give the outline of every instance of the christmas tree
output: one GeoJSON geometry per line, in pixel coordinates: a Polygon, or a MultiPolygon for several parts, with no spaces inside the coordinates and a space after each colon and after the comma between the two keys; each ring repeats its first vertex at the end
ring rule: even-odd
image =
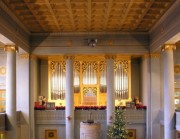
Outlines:
{"type": "Polygon", "coordinates": [[[115,119],[112,125],[110,126],[109,127],[107,133],[107,139],[128,139],[128,132],[126,128],[125,116],[124,115],[124,110],[120,108],[118,108],[117,110],[116,108],[115,115],[115,119]]]}

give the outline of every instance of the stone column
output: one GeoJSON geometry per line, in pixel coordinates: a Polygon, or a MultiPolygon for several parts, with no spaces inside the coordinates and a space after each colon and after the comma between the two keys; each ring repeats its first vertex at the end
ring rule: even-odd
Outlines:
{"type": "Polygon", "coordinates": [[[151,106],[149,105],[151,105],[149,100],[150,98],[150,56],[151,55],[147,54],[143,56],[142,59],[142,66],[141,64],[142,70],[141,74],[142,80],[142,101],[143,105],[147,106],[146,115],[146,139],[148,139],[150,137],[151,131],[150,129],[151,125],[150,120],[151,122],[150,118],[151,114],[150,108],[151,106]]]}
{"type": "Polygon", "coordinates": [[[30,99],[30,137],[31,139],[35,139],[35,126],[34,111],[34,102],[37,101],[38,101],[38,97],[39,85],[38,80],[39,82],[38,78],[39,80],[38,75],[38,60],[36,56],[35,55],[31,55],[29,56],[30,60],[30,78],[29,76],[30,80],[30,97],[29,95],[30,99]]]}
{"type": "Polygon", "coordinates": [[[115,102],[114,87],[114,62],[115,56],[111,55],[107,55],[106,58],[106,73],[107,71],[106,75],[107,89],[107,126],[110,126],[112,124],[114,116],[114,113],[113,115],[115,108],[115,102]]]}
{"type": "Polygon", "coordinates": [[[159,115],[161,107],[161,98],[160,94],[161,88],[161,83],[160,72],[161,74],[160,65],[160,54],[158,53],[152,53],[154,54],[150,54],[150,72],[151,70],[150,77],[150,94],[148,96],[148,105],[147,109],[148,115],[149,116],[147,120],[148,124],[148,139],[156,139],[154,138],[160,139],[162,138],[160,132],[161,134],[160,122],[159,115]]]}
{"type": "Polygon", "coordinates": [[[6,65],[7,69],[6,76],[6,105],[7,123],[7,130],[8,130],[6,138],[9,139],[16,139],[17,137],[17,130],[16,132],[17,127],[16,110],[16,50],[17,50],[15,46],[5,46],[5,50],[7,53],[7,61],[6,65]]]}
{"type": "Polygon", "coordinates": [[[175,107],[174,100],[174,67],[173,52],[176,48],[176,46],[175,45],[167,44],[169,45],[164,45],[162,48],[163,53],[163,57],[164,63],[163,62],[164,68],[164,139],[174,139],[175,137],[174,120],[175,107]]]}
{"type": "Polygon", "coordinates": [[[74,139],[74,96],[73,81],[74,77],[73,76],[73,62],[74,56],[68,55],[67,54],[64,58],[66,59],[66,98],[65,96],[66,100],[66,108],[65,112],[66,120],[66,139],[74,139]]]}

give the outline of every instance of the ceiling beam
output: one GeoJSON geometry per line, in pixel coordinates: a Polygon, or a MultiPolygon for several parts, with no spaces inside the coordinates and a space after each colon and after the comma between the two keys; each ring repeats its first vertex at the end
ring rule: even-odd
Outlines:
{"type": "Polygon", "coordinates": [[[88,20],[87,18],[88,22],[88,31],[92,30],[91,29],[91,15],[92,17],[91,12],[92,9],[91,4],[91,0],[88,0],[88,20]]]}
{"type": "Polygon", "coordinates": [[[134,27],[133,25],[133,30],[136,30],[139,25],[140,25],[142,20],[143,20],[144,17],[147,13],[153,4],[155,0],[151,0],[148,5],[148,6],[145,7],[145,9],[140,16],[141,18],[139,20],[138,25],[137,23],[134,27]]]}
{"type": "Polygon", "coordinates": [[[58,22],[54,12],[49,2],[49,0],[45,0],[45,2],[53,18],[56,25],[58,29],[59,32],[61,29],[58,22]]]}
{"type": "Polygon", "coordinates": [[[124,23],[129,12],[135,0],[131,0],[129,3],[127,8],[123,8],[126,9],[124,14],[123,15],[122,19],[120,23],[119,29],[120,31],[124,23]]]}
{"type": "Polygon", "coordinates": [[[27,4],[27,0],[24,0],[24,2],[28,8],[35,18],[38,23],[42,29],[44,31],[45,31],[44,26],[39,20],[36,13],[34,12],[37,11],[33,9],[29,4],[28,2],[27,4]]]}
{"type": "Polygon", "coordinates": [[[108,6],[106,14],[105,21],[103,29],[104,31],[106,29],[109,19],[110,13],[112,8],[113,0],[109,0],[108,6]]]}
{"type": "Polygon", "coordinates": [[[71,4],[70,0],[66,0],[67,5],[69,14],[70,15],[70,19],[72,24],[72,30],[75,31],[75,25],[73,16],[72,11],[71,4]]]}

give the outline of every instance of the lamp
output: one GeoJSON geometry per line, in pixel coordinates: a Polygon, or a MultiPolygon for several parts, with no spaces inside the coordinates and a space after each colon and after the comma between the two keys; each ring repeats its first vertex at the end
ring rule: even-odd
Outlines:
{"type": "Polygon", "coordinates": [[[95,47],[97,43],[97,39],[88,39],[88,46],[95,47]]]}

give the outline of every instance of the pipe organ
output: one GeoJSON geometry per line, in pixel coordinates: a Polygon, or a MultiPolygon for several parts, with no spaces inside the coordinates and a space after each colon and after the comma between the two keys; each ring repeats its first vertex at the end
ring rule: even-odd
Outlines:
{"type": "MultiPolygon", "coordinates": [[[[106,61],[105,56],[94,56],[90,55],[92,56],[76,56],[74,60],[74,96],[75,106],[84,105],[106,105],[106,87],[107,89],[106,82],[106,69],[106,61]]],[[[48,101],[60,101],[64,100],[65,101],[66,92],[65,88],[65,84],[66,76],[65,78],[66,68],[65,61],[62,56],[57,58],[53,57],[49,58],[49,96],[48,101]]],[[[114,64],[114,70],[115,82],[114,91],[116,100],[121,101],[127,101],[131,99],[130,82],[130,57],[124,57],[116,56],[114,64]]]]}

